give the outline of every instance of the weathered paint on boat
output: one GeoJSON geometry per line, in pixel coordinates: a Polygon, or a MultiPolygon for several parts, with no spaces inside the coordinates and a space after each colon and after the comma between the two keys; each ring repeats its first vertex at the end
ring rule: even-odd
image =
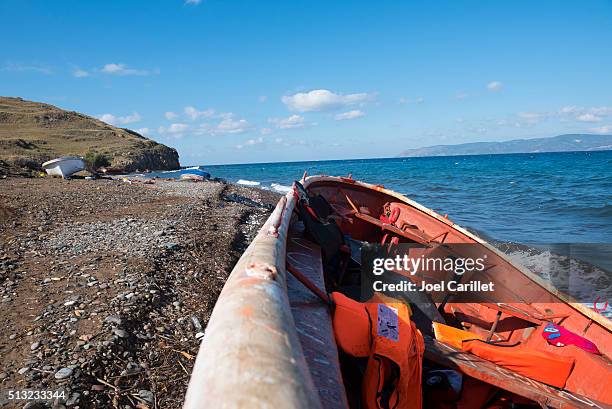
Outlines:
{"type": "MultiPolygon", "coordinates": [[[[281,406],[288,408],[320,408],[322,404],[304,356],[287,296],[286,253],[288,233],[295,204],[294,194],[290,191],[281,201],[233,270],[214,309],[194,367],[184,408],[205,407],[264,408],[281,406]]],[[[573,390],[559,390],[527,378],[470,354],[456,350],[431,338],[427,340],[426,358],[462,372],[467,375],[529,399],[541,405],[560,408],[581,407],[609,407],[606,403],[585,396],[583,386],[597,376],[605,389],[610,383],[610,362],[608,357],[612,349],[612,323],[606,318],[559,291],[530,271],[513,263],[502,253],[478,237],[437,213],[382,186],[359,182],[349,178],[315,176],[303,179],[303,187],[327,197],[329,201],[350,211],[351,200],[333,195],[341,188],[349,192],[357,202],[374,208],[390,198],[409,207],[430,232],[430,237],[440,237],[435,228],[444,228],[447,232],[444,237],[453,237],[460,242],[480,244],[500,261],[498,268],[508,269],[521,284],[548,297],[539,307],[554,306],[556,314],[544,317],[529,316],[534,321],[558,316],[556,309],[567,315],[565,325],[594,341],[604,354],[601,366],[583,365],[579,370],[584,382],[578,379],[573,390]]],[[[490,306],[475,304],[472,312],[488,320],[497,313],[490,306]]],[[[444,305],[445,312],[465,307],[451,301],[444,305]]],[[[359,235],[359,227],[353,227],[355,234],[359,235]]],[[[605,390],[594,393],[606,394],[605,390]]],[[[497,305],[507,311],[506,306],[497,305]]]]}

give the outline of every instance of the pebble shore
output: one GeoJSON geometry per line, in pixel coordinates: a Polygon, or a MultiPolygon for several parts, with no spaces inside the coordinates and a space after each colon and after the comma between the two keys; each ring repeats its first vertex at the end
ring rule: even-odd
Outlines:
{"type": "Polygon", "coordinates": [[[37,408],[180,408],[201,338],[219,293],[234,264],[270,213],[280,195],[271,192],[232,185],[220,181],[190,182],[157,180],[152,186],[115,180],[8,179],[0,180],[0,327],[0,407],[37,408]],[[8,400],[8,390],[40,390],[63,391],[65,396],[43,401],[8,400]]]}

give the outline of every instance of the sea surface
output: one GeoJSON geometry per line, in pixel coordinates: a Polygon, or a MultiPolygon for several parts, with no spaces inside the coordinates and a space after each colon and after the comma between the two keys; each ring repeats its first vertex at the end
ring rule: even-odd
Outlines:
{"type": "Polygon", "coordinates": [[[234,183],[248,184],[283,192],[306,171],[311,175],[319,174],[345,176],[351,173],[355,179],[374,184],[382,184],[442,214],[447,214],[455,222],[491,238],[526,243],[612,243],[612,151],[582,152],[401,158],[225,165],[203,166],[214,177],[219,177],[234,183]]]}
{"type": "MultiPolygon", "coordinates": [[[[222,178],[230,182],[284,192],[306,171],[311,175],[321,174],[340,176],[351,174],[355,179],[374,184],[382,184],[442,214],[448,214],[451,220],[488,240],[526,266],[546,276],[559,261],[551,261],[552,255],[567,257],[589,265],[588,279],[606,296],[612,296],[612,253],[612,151],[578,152],[400,158],[271,163],[203,166],[214,177],[222,178]]],[[[156,174],[168,177],[174,173],[156,174]]]]}

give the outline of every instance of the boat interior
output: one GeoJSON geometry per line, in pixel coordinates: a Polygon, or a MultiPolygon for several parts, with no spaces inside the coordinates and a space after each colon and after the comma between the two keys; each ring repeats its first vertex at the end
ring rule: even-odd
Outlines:
{"type": "Polygon", "coordinates": [[[486,254],[485,268],[478,273],[461,275],[443,270],[411,275],[404,272],[390,272],[415,283],[434,283],[455,279],[464,284],[485,279],[495,284],[496,292],[481,299],[468,298],[460,292],[449,289],[432,294],[387,294],[410,307],[411,318],[424,338],[425,351],[422,363],[422,390],[423,408],[607,407],[612,406],[612,366],[609,357],[612,350],[611,323],[592,309],[572,301],[535,275],[512,263],[501,253],[474,235],[440,215],[382,187],[356,182],[352,178],[310,177],[293,186],[303,209],[296,211],[289,229],[286,252],[288,294],[296,327],[313,380],[325,408],[368,408],[362,397],[366,358],[351,356],[340,349],[328,347],[336,344],[333,326],[333,307],[329,295],[335,291],[362,303],[368,299],[361,254],[364,246],[376,244],[391,256],[408,253],[413,258],[435,254],[454,258],[470,256],[470,252],[486,254]],[[600,353],[594,353],[573,345],[552,346],[542,334],[550,323],[563,328],[596,345],[600,353]],[[445,341],[444,333],[454,332],[495,351],[490,359],[477,348],[461,348],[465,344],[445,341]],[[546,354],[540,363],[542,373],[531,376],[503,360],[538,360],[541,352],[546,354]],[[568,372],[559,383],[559,373],[549,375],[556,380],[546,380],[555,364],[572,360],[568,372]],[[325,229],[317,231],[307,217],[325,225],[325,229]]]}

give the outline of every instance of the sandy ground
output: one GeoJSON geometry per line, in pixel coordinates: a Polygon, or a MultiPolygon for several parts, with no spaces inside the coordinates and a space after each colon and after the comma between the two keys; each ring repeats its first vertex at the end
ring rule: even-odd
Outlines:
{"type": "Polygon", "coordinates": [[[145,408],[177,408],[181,406],[199,342],[217,297],[232,267],[267,217],[280,196],[270,192],[211,181],[201,183],[158,181],[153,185],[129,184],[120,181],[98,180],[21,179],[8,177],[0,183],[0,407],[145,408]],[[8,391],[25,389],[63,391],[65,397],[46,401],[44,405],[8,399],[8,391]]]}

